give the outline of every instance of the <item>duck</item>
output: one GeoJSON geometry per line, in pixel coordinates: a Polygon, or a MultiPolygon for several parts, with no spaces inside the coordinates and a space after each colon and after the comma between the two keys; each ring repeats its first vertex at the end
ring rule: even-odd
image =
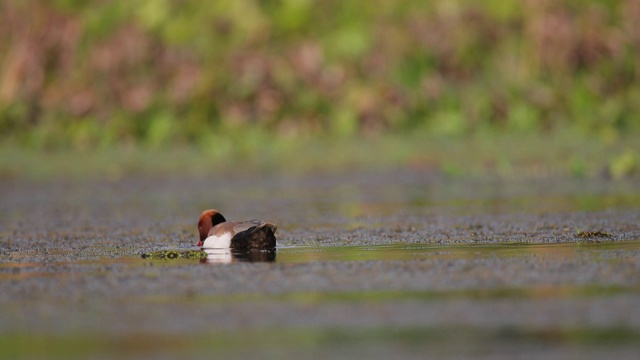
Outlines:
{"type": "Polygon", "coordinates": [[[272,223],[260,220],[252,220],[233,222],[226,221],[225,217],[217,210],[213,209],[208,209],[201,213],[198,223],[198,230],[200,239],[197,246],[206,249],[223,249],[246,250],[275,250],[276,244],[276,239],[275,234],[278,227],[272,223]]]}

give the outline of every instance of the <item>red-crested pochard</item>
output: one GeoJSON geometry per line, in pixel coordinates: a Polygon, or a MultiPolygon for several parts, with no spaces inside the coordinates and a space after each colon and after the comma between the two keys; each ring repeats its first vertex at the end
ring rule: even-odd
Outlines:
{"type": "Polygon", "coordinates": [[[252,220],[236,222],[227,222],[223,215],[216,210],[210,209],[204,211],[201,215],[198,222],[198,227],[200,239],[197,246],[205,248],[229,249],[247,249],[274,250],[276,246],[276,241],[275,234],[277,227],[271,223],[258,220],[252,220]]]}

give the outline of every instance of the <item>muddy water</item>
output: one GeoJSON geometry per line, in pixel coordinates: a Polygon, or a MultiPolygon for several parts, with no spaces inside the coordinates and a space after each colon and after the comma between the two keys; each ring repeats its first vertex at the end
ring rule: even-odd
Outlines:
{"type": "Polygon", "coordinates": [[[387,172],[299,176],[280,175],[195,178],[180,177],[134,178],[114,183],[94,181],[56,181],[37,183],[0,182],[0,351],[11,358],[208,357],[245,358],[259,353],[264,358],[302,357],[366,358],[636,358],[640,348],[640,187],[637,182],[569,181],[452,181],[428,174],[387,172]],[[230,219],[260,218],[278,223],[279,247],[273,258],[255,259],[224,257],[219,261],[141,259],[140,253],[171,249],[192,250],[197,240],[194,222],[202,209],[216,207],[230,219]],[[605,232],[610,237],[585,239],[576,236],[577,230],[605,232]]]}

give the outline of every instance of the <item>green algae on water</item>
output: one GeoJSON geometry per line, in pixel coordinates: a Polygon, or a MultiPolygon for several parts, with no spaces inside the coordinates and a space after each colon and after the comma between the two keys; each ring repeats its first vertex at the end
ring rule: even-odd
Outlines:
{"type": "Polygon", "coordinates": [[[145,259],[176,259],[180,258],[187,259],[207,259],[207,253],[203,251],[199,250],[180,251],[172,250],[163,250],[149,253],[142,253],[141,257],[145,259]]]}

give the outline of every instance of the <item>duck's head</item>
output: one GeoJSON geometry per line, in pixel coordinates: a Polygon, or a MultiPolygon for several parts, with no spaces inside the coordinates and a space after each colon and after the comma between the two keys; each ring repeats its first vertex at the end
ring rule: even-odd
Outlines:
{"type": "Polygon", "coordinates": [[[218,212],[218,211],[213,209],[209,209],[204,211],[200,216],[198,223],[198,228],[200,239],[197,246],[201,247],[204,241],[207,237],[209,232],[212,227],[218,224],[226,221],[223,215],[218,212]]]}

